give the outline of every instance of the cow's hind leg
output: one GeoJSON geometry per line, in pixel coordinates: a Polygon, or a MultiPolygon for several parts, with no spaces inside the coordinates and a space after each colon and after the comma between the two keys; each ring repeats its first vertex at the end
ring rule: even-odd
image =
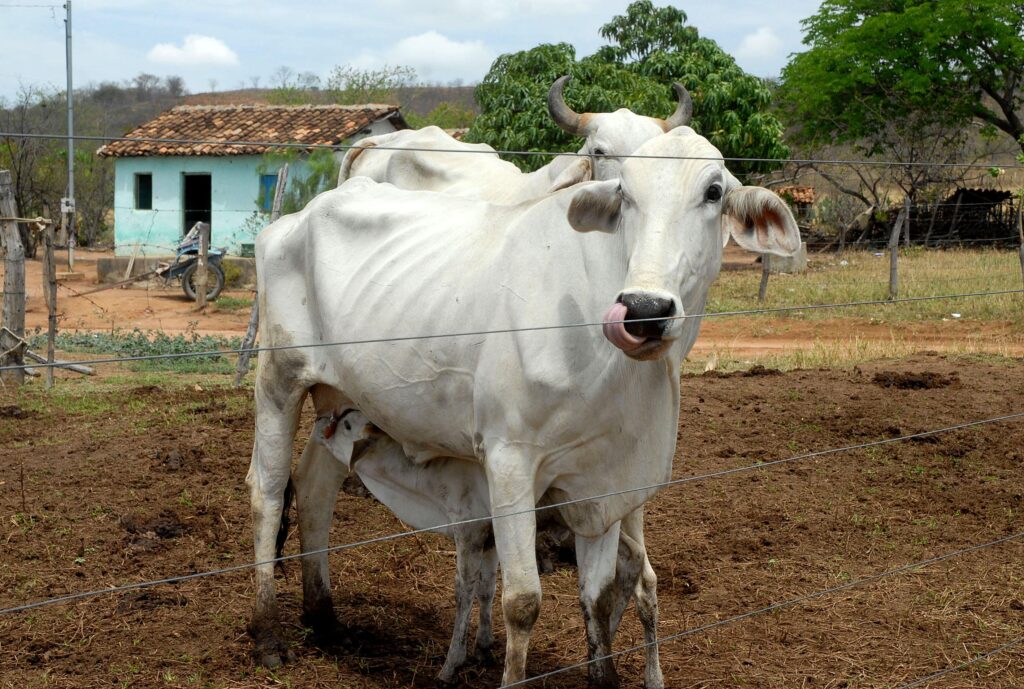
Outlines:
{"type": "Polygon", "coordinates": [[[656,589],[657,579],[646,553],[643,529],[643,508],[640,507],[621,521],[619,553],[616,575],[617,601],[611,628],[613,640],[622,615],[630,597],[635,599],[637,612],[642,624],[645,644],[645,666],[644,689],[664,689],[664,681],[660,665],[659,647],[657,641],[658,606],[656,589]]]}
{"type": "Polygon", "coordinates": [[[337,622],[332,603],[327,548],[329,544],[329,532],[339,489],[348,472],[343,464],[335,458],[325,446],[310,439],[305,448],[294,476],[300,535],[300,545],[302,553],[314,553],[302,557],[303,602],[303,623],[312,628],[315,634],[322,637],[334,631],[337,622]]]}
{"type": "Polygon", "coordinates": [[[494,640],[492,617],[493,603],[495,596],[498,565],[498,560],[493,538],[493,532],[488,528],[487,540],[480,556],[481,561],[480,574],[477,584],[476,596],[478,607],[478,624],[475,643],[475,654],[479,662],[486,664],[491,664],[495,661],[493,652],[494,640]]]}
{"type": "Polygon", "coordinates": [[[590,685],[595,688],[610,689],[618,687],[619,683],[613,660],[608,657],[612,648],[611,624],[617,596],[616,585],[616,566],[619,548],[620,524],[616,523],[603,535],[591,538],[577,535],[576,542],[580,600],[587,632],[589,661],[588,670],[590,685]]]}
{"type": "Polygon", "coordinates": [[[249,488],[253,521],[255,560],[260,563],[256,568],[256,598],[254,611],[248,629],[255,642],[254,654],[259,662],[269,667],[276,667],[292,656],[281,633],[274,581],[274,559],[286,488],[290,477],[292,446],[302,402],[305,396],[305,390],[286,392],[278,399],[268,393],[258,377],[256,387],[256,423],[253,453],[246,481],[249,488]]]}
{"type": "Polygon", "coordinates": [[[657,642],[658,609],[657,592],[657,577],[648,558],[644,542],[643,523],[643,510],[642,508],[623,519],[623,533],[638,544],[643,554],[641,571],[634,593],[638,614],[642,624],[646,649],[645,678],[644,689],[664,689],[664,679],[660,665],[659,646],[657,642]]]}
{"type": "Polygon", "coordinates": [[[468,638],[474,598],[480,582],[482,561],[482,541],[488,536],[480,535],[480,531],[489,532],[489,528],[475,525],[455,529],[455,536],[457,565],[455,590],[456,606],[452,637],[445,662],[439,674],[439,681],[444,684],[452,683],[456,671],[465,663],[468,652],[468,638]]]}
{"type": "Polygon", "coordinates": [[[540,611],[541,589],[535,550],[536,535],[535,500],[531,458],[516,447],[500,446],[487,449],[485,466],[492,509],[492,521],[496,548],[501,566],[503,584],[502,601],[503,616],[506,628],[506,653],[502,684],[507,685],[526,679],[526,665],[530,634],[540,611]]]}

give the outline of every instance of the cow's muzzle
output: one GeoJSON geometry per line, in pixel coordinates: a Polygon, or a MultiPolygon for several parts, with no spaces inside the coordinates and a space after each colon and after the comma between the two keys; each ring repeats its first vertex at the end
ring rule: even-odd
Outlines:
{"type": "Polygon", "coordinates": [[[646,358],[638,355],[660,352],[663,348],[666,332],[674,322],[670,319],[677,314],[674,300],[644,292],[620,294],[615,303],[605,314],[603,330],[605,336],[611,343],[631,356],[646,358]]]}

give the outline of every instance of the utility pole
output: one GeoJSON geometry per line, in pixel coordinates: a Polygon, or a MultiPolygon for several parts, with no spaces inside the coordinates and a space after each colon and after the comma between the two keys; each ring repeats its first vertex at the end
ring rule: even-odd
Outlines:
{"type": "Polygon", "coordinates": [[[62,200],[62,211],[66,219],[68,255],[68,272],[74,272],[75,225],[74,151],[73,98],[72,62],[72,0],[67,0],[64,6],[66,13],[65,23],[66,27],[66,89],[67,111],[67,198],[62,200]]]}

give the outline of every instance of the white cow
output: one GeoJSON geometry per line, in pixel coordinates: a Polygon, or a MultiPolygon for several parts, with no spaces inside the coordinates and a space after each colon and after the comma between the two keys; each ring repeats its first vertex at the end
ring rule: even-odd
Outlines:
{"type": "MultiPolygon", "coordinates": [[[[490,658],[494,641],[491,612],[495,591],[497,569],[486,475],[478,462],[452,458],[439,458],[420,463],[411,462],[400,445],[374,426],[360,411],[352,409],[317,419],[310,442],[325,446],[340,465],[314,467],[310,462],[303,463],[300,481],[327,482],[337,486],[346,473],[355,472],[375,497],[390,508],[404,522],[418,529],[435,529],[455,541],[457,557],[455,621],[446,660],[438,676],[442,684],[450,683],[467,657],[469,625],[474,598],[479,601],[479,620],[475,644],[476,657],[490,658]]],[[[622,520],[616,576],[617,597],[610,624],[613,638],[632,588],[648,644],[644,684],[649,689],[664,687],[656,643],[657,604],[654,575],[643,549],[642,508],[622,520]],[[640,578],[642,568],[648,576],[640,578]]],[[[329,522],[309,518],[331,506],[305,504],[300,512],[304,543],[316,543],[317,550],[327,545],[329,522]]],[[[315,619],[334,615],[329,598],[317,601],[324,607],[311,613],[315,619]]],[[[538,525],[558,519],[557,510],[549,508],[538,511],[538,525]]],[[[326,562],[316,562],[314,589],[319,591],[321,567],[326,568],[326,562]]],[[[552,504],[542,499],[541,506],[552,504]]]]}
{"type": "Polygon", "coordinates": [[[563,76],[554,82],[548,94],[548,112],[562,129],[586,140],[578,156],[562,156],[532,173],[524,173],[512,163],[501,160],[490,145],[466,143],[455,139],[438,127],[431,126],[418,130],[402,130],[361,140],[344,156],[339,175],[339,184],[352,177],[365,176],[379,182],[388,182],[404,189],[439,191],[464,197],[512,204],[540,197],[583,181],[612,179],[617,177],[623,158],[649,139],[689,123],[692,115],[692,99],[681,83],[672,84],[678,99],[676,111],[666,120],[638,115],[625,108],[609,113],[575,113],[564,101],[564,87],[571,77],[563,76]]]}
{"type": "MultiPolygon", "coordinates": [[[[262,344],[255,390],[256,432],[249,474],[257,561],[271,560],[290,470],[292,446],[303,401],[310,394],[319,417],[354,407],[399,444],[413,463],[446,457],[478,463],[484,470],[503,585],[502,604],[507,635],[503,684],[524,680],[529,636],[540,607],[541,590],[534,549],[537,499],[546,493],[556,502],[653,485],[670,477],[679,407],[679,365],[698,332],[702,309],[729,233],[745,248],[788,256],[799,247],[799,232],[786,204],[768,190],[740,186],[725,168],[718,150],[683,126],[646,142],[633,158],[621,164],[621,179],[577,185],[533,203],[509,206],[397,188],[356,177],[267,228],[257,242],[262,344]],[[297,345],[576,323],[592,320],[604,312],[604,335],[589,327],[287,349],[297,345]]],[[[637,511],[656,490],[647,488],[558,508],[576,537],[581,600],[592,658],[610,651],[620,521],[637,511]]],[[[258,566],[256,604],[250,630],[265,661],[275,661],[284,650],[276,607],[272,564],[258,566]]],[[[301,468],[335,463],[326,447],[310,442],[303,454],[295,481],[300,505],[323,492],[331,505],[336,488],[301,468]]],[[[616,686],[614,663],[607,659],[589,665],[592,683],[616,686]]],[[[326,566],[319,585],[330,591],[326,566]]]]}
{"type": "MultiPolygon", "coordinates": [[[[485,144],[469,144],[455,139],[438,127],[399,131],[362,140],[345,156],[339,175],[339,184],[353,176],[365,176],[379,182],[388,182],[404,189],[427,190],[502,203],[515,203],[531,200],[592,178],[602,180],[616,178],[624,155],[630,154],[642,143],[676,127],[688,124],[692,115],[692,99],[681,83],[672,84],[677,96],[677,110],[666,120],[637,115],[625,108],[611,113],[575,113],[564,101],[564,89],[571,77],[564,76],[554,82],[548,94],[548,110],[554,121],[565,131],[586,139],[578,157],[562,156],[533,173],[524,174],[518,167],[500,159],[492,147],[485,144]]],[[[655,574],[644,552],[643,557],[644,578],[637,585],[636,600],[647,635],[653,640],[657,615],[655,574]]],[[[649,689],[657,689],[662,685],[657,646],[649,646],[646,683],[649,689]]],[[[630,519],[631,533],[625,538],[631,543],[643,543],[642,518],[630,519]]],[[[481,592],[479,606],[482,614],[493,598],[493,591],[481,592]]],[[[319,558],[306,558],[303,566],[320,570],[319,558]]],[[[448,653],[449,661],[460,653],[454,642],[448,653]]],[[[452,667],[448,661],[442,671],[442,680],[452,667]]],[[[310,618],[322,619],[311,613],[310,618]]]]}

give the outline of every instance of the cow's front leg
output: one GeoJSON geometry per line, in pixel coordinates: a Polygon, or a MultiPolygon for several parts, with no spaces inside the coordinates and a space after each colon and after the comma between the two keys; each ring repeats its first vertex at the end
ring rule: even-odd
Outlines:
{"type": "Polygon", "coordinates": [[[248,629],[255,642],[254,654],[258,662],[269,667],[276,667],[293,656],[282,636],[276,600],[273,560],[276,554],[276,542],[280,525],[286,487],[290,476],[292,448],[299,412],[304,395],[300,390],[281,403],[264,394],[262,383],[257,379],[256,394],[256,426],[253,453],[246,481],[249,488],[253,523],[255,561],[261,563],[255,568],[256,598],[254,610],[248,629]]]}
{"type": "Polygon", "coordinates": [[[616,588],[616,566],[619,548],[620,524],[616,523],[602,535],[595,537],[576,536],[576,543],[580,600],[587,632],[589,661],[588,674],[591,686],[602,689],[618,688],[619,684],[613,660],[607,657],[611,652],[612,642],[611,624],[619,592],[616,588]]]}
{"type": "Polygon", "coordinates": [[[535,547],[536,536],[535,499],[533,488],[533,468],[530,456],[505,446],[487,452],[486,466],[496,548],[502,572],[503,588],[501,601],[506,629],[506,654],[502,684],[506,685],[526,679],[526,663],[530,634],[540,611],[541,587],[537,567],[535,547]]]}
{"type": "Polygon", "coordinates": [[[305,447],[294,477],[300,534],[300,550],[305,553],[316,553],[302,557],[303,603],[303,623],[312,628],[315,634],[323,636],[332,632],[337,623],[332,603],[327,549],[329,542],[330,527],[339,490],[348,472],[343,464],[333,456],[325,446],[311,439],[305,447]]]}

